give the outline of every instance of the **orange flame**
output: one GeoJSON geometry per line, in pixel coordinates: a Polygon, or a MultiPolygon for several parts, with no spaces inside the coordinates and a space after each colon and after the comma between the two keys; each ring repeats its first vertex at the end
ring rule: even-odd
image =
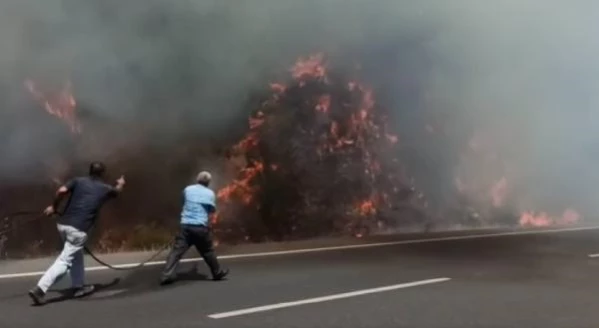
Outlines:
{"type": "Polygon", "coordinates": [[[241,198],[244,204],[250,204],[252,197],[252,188],[250,184],[253,178],[263,171],[264,167],[263,163],[259,162],[254,162],[254,166],[245,168],[240,172],[241,178],[219,190],[217,196],[219,199],[228,200],[233,196],[236,195],[241,198]]]}
{"type": "Polygon", "coordinates": [[[77,119],[76,112],[76,102],[72,94],[72,86],[69,80],[66,82],[62,90],[58,94],[53,97],[48,97],[38,90],[34,82],[30,80],[26,80],[24,84],[27,89],[34,97],[38,101],[42,104],[48,113],[59,118],[67,123],[73,133],[81,133],[81,127],[77,119]]]}
{"type": "Polygon", "coordinates": [[[296,79],[301,79],[306,77],[319,78],[324,78],[326,75],[326,69],[323,63],[324,59],[323,54],[317,54],[309,56],[308,58],[300,58],[294,65],[291,69],[292,76],[296,79]]]}
{"type": "Polygon", "coordinates": [[[330,107],[331,103],[331,99],[330,95],[324,95],[319,98],[319,99],[315,109],[320,112],[327,113],[329,112],[330,107]]]}
{"type": "Polygon", "coordinates": [[[530,211],[523,212],[520,217],[520,225],[522,226],[543,227],[553,225],[570,225],[579,222],[581,216],[576,210],[572,209],[566,209],[560,218],[555,219],[550,217],[548,214],[543,212],[536,214],[534,212],[530,211]]]}
{"type": "Polygon", "coordinates": [[[375,208],[373,200],[368,199],[370,200],[365,200],[358,204],[357,208],[360,215],[365,216],[374,215],[376,212],[376,208],[375,208]]]}
{"type": "Polygon", "coordinates": [[[284,85],[280,83],[271,83],[270,86],[273,91],[277,93],[281,93],[285,92],[287,87],[284,85]]]}
{"type": "Polygon", "coordinates": [[[536,214],[531,211],[526,211],[521,214],[520,221],[520,225],[524,226],[543,227],[548,226],[552,224],[552,220],[547,214],[543,212],[536,214]]]}

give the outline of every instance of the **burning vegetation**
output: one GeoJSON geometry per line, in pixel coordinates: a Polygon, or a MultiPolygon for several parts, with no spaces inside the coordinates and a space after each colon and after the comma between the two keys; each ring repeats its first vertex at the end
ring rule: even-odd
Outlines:
{"type": "MultiPolygon", "coordinates": [[[[352,235],[358,237],[376,231],[414,225],[428,228],[439,223],[461,225],[466,221],[475,225],[494,224],[506,212],[510,218],[507,223],[524,226],[542,226],[577,223],[581,217],[577,211],[568,207],[561,215],[550,215],[543,211],[533,211],[517,202],[512,183],[515,179],[508,174],[506,159],[487,141],[472,137],[466,144],[455,172],[453,191],[459,197],[452,208],[431,208],[429,201],[409,170],[401,156],[402,137],[389,123],[395,119],[387,109],[376,100],[374,89],[360,80],[360,68],[333,67],[321,53],[298,60],[290,69],[287,76],[270,84],[256,102],[252,103],[245,134],[227,151],[227,160],[233,168],[231,181],[218,190],[219,209],[213,223],[220,242],[283,240],[306,238],[322,235],[352,235]]],[[[67,81],[58,92],[42,92],[37,83],[27,79],[25,86],[37,102],[50,114],[63,120],[78,139],[83,132],[76,111],[76,103],[71,83],[67,81]]],[[[423,129],[435,138],[442,135],[443,125],[438,122],[424,125],[423,129]]],[[[157,225],[146,224],[145,230],[163,231],[164,222],[154,221],[157,225]]],[[[173,212],[171,204],[163,209],[147,209],[153,213],[173,212]]],[[[101,239],[98,244],[113,245],[113,241],[101,239]]],[[[119,237],[118,229],[111,226],[107,229],[119,237]]],[[[173,187],[173,196],[177,193],[179,187],[173,187]]]]}
{"type": "Polygon", "coordinates": [[[222,211],[217,214],[215,223],[223,237],[244,238],[258,241],[267,236],[274,239],[298,238],[338,232],[359,235],[375,227],[387,226],[397,222],[391,213],[404,205],[413,207],[414,192],[396,156],[400,140],[387,124],[390,118],[387,112],[376,103],[373,90],[364,84],[331,71],[323,55],[318,54],[305,58],[300,58],[290,70],[291,79],[288,83],[279,82],[270,84],[271,94],[262,101],[249,118],[249,133],[231,149],[230,158],[241,163],[236,179],[218,191],[222,211]],[[237,217],[244,223],[237,225],[237,217]]]}

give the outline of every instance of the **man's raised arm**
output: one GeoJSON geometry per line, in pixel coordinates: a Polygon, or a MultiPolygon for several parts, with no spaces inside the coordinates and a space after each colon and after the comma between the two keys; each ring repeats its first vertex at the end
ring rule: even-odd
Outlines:
{"type": "Polygon", "coordinates": [[[125,179],[124,176],[121,176],[120,178],[116,180],[116,184],[115,185],[112,189],[112,193],[111,191],[112,196],[116,196],[121,192],[123,191],[125,183],[125,179]]]}
{"type": "Polygon", "coordinates": [[[121,176],[116,182],[115,190],[120,193],[123,189],[125,184],[125,180],[124,176],[121,176]]]}

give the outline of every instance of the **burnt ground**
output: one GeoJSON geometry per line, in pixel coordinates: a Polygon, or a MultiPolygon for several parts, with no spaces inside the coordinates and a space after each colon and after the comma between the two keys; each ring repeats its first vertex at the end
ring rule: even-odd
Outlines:
{"type": "MultiPolygon", "coordinates": [[[[384,242],[388,244],[368,247],[328,249],[313,252],[273,254],[249,257],[225,256],[221,261],[233,271],[228,281],[214,282],[206,279],[207,267],[194,261],[182,264],[180,282],[166,287],[157,286],[161,264],[152,265],[133,272],[118,272],[106,270],[88,272],[89,283],[98,284],[99,290],[87,298],[76,300],[61,298],[60,288],[66,288],[68,279],[55,287],[59,290],[48,294],[55,302],[42,307],[32,307],[25,293],[37,280],[39,276],[7,277],[6,265],[0,275],[0,327],[235,327],[504,327],[593,327],[599,319],[599,312],[595,310],[598,298],[599,280],[599,259],[591,258],[588,254],[599,253],[599,228],[546,233],[506,234],[487,231],[405,236],[388,236],[360,242],[384,242]],[[285,308],[273,309],[272,305],[376,288],[394,285],[396,289],[338,299],[322,298],[311,304],[294,304],[285,308]],[[208,316],[259,306],[269,306],[259,312],[216,319],[208,316]],[[400,289],[398,284],[427,280],[436,278],[451,278],[446,281],[400,289]],[[487,234],[482,237],[470,238],[474,234],[487,234]],[[462,236],[457,238],[445,238],[453,235],[462,236]],[[421,241],[407,243],[406,239],[421,241]]],[[[283,250],[287,248],[271,246],[271,250],[283,250]]],[[[40,260],[40,271],[47,262],[40,260]]],[[[29,263],[28,269],[34,269],[34,264],[29,263]]]]}

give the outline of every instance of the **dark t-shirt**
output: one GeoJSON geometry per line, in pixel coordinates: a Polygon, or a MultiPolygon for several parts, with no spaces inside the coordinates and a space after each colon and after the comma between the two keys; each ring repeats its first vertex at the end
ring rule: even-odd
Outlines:
{"type": "Polygon", "coordinates": [[[59,220],[59,224],[70,225],[82,231],[86,232],[90,230],[94,223],[101,207],[105,201],[117,195],[115,188],[105,183],[100,180],[89,177],[79,177],[68,182],[66,186],[71,193],[70,197],[63,214],[59,220]]]}

